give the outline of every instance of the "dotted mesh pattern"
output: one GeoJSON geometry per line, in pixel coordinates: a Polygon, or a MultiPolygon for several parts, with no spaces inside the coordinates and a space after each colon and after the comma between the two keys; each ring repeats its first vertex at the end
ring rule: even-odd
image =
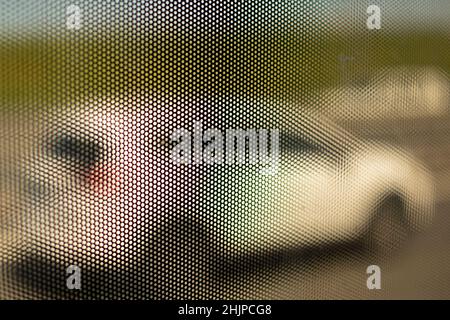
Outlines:
{"type": "MultiPolygon", "coordinates": [[[[445,186],[436,182],[436,173],[447,172],[448,161],[434,162],[424,156],[429,151],[427,139],[439,148],[437,134],[448,134],[446,122],[450,98],[448,50],[437,48],[450,48],[448,3],[441,1],[374,1],[382,8],[383,22],[381,30],[366,29],[367,9],[371,1],[274,2],[118,1],[0,1],[1,124],[0,161],[0,298],[111,299],[302,298],[339,298],[382,297],[366,289],[367,265],[380,265],[387,275],[385,295],[389,297],[403,294],[402,264],[390,256],[403,243],[410,244],[409,233],[428,231],[438,203],[445,203],[445,186]],[[179,164],[170,158],[177,143],[170,137],[181,128],[193,139],[199,122],[204,130],[211,128],[224,135],[231,129],[280,131],[278,169],[275,175],[261,174],[262,163],[222,164],[179,164]],[[67,288],[68,266],[80,268],[81,290],[67,288]],[[397,230],[389,230],[392,216],[399,217],[397,230]],[[375,237],[374,226],[382,228],[381,237],[375,237]],[[73,22],[74,9],[80,16],[73,22]]],[[[425,256],[419,256],[418,270],[429,270],[425,256]]]]}

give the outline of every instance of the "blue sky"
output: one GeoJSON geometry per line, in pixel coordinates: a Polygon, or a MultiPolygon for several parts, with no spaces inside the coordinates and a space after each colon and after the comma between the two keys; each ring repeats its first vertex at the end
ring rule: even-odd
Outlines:
{"type": "Polygon", "coordinates": [[[65,28],[65,8],[70,4],[78,4],[84,11],[88,22],[100,28],[131,27],[138,29],[146,23],[156,29],[163,30],[169,26],[178,28],[180,32],[199,30],[207,30],[211,32],[229,31],[238,29],[265,30],[276,29],[283,30],[303,28],[313,25],[321,27],[313,30],[340,30],[343,24],[364,27],[365,9],[370,4],[378,4],[382,9],[383,22],[395,28],[406,29],[437,27],[450,29],[450,0],[309,0],[248,2],[244,4],[238,1],[210,1],[208,6],[205,1],[84,1],[20,0],[0,0],[0,31],[11,33],[31,33],[60,27],[65,28]]]}

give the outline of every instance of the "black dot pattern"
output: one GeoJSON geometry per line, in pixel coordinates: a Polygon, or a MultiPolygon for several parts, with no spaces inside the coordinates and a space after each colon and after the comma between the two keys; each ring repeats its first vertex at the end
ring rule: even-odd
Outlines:
{"type": "MultiPolygon", "coordinates": [[[[0,297],[39,299],[182,299],[327,297],[354,298],[365,286],[365,270],[334,280],[323,275],[317,286],[310,282],[339,262],[371,264],[366,255],[375,251],[375,244],[359,249],[376,213],[391,193],[400,196],[408,225],[416,231],[431,222],[434,190],[430,172],[406,152],[380,144],[372,144],[354,135],[346,121],[379,117],[379,111],[350,108],[352,100],[370,107],[385,103],[386,83],[404,83],[395,92],[412,92],[409,83],[441,84],[442,99],[450,97],[445,72],[450,65],[444,53],[430,54],[427,48],[444,44],[442,40],[424,37],[404,44],[411,50],[392,45],[408,15],[396,19],[387,12],[381,30],[367,31],[366,24],[368,1],[305,1],[283,2],[261,1],[225,1],[57,1],[0,1],[0,49],[1,125],[0,135],[0,297]],[[275,175],[261,174],[262,164],[179,164],[170,157],[177,142],[170,139],[175,130],[186,129],[193,138],[196,123],[225,135],[229,129],[280,130],[279,168],[275,175]],[[68,289],[66,269],[73,264],[81,269],[81,290],[68,289]],[[425,67],[412,72],[401,69],[401,64],[435,64],[432,73],[425,67]],[[71,4],[78,7],[77,18],[66,10],[71,4]],[[68,28],[68,23],[78,23],[76,28],[68,28]],[[292,277],[301,284],[292,286],[292,277]]],[[[405,7],[419,17],[417,28],[430,22],[436,9],[447,6],[437,1],[379,1],[374,1],[389,13],[405,7]]],[[[411,101],[428,101],[426,97],[406,98],[398,94],[389,115],[397,118],[411,101]]],[[[448,30],[449,15],[436,24],[436,30],[448,30]]]]}

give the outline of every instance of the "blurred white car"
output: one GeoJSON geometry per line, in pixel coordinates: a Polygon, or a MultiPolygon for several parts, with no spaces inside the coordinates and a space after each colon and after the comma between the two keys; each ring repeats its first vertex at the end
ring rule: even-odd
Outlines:
{"type": "MultiPolygon", "coordinates": [[[[237,165],[209,165],[198,171],[198,166],[173,164],[169,159],[171,129],[181,125],[179,113],[174,112],[172,118],[159,116],[156,109],[149,106],[156,101],[142,97],[138,103],[116,100],[112,98],[96,100],[87,106],[64,110],[63,115],[53,114],[34,123],[30,153],[22,152],[20,190],[26,230],[23,236],[30,249],[49,258],[70,257],[75,263],[78,259],[101,258],[106,267],[121,256],[131,263],[139,258],[147,242],[165,222],[177,223],[176,214],[196,202],[204,212],[191,212],[192,223],[201,226],[217,244],[224,255],[254,254],[260,252],[273,252],[354,239],[368,233],[371,225],[386,202],[394,197],[402,203],[402,212],[392,211],[410,230],[421,229],[430,222],[433,214],[434,184],[429,172],[409,154],[387,146],[361,142],[315,113],[294,104],[243,100],[227,104],[227,98],[209,105],[220,113],[251,104],[256,112],[248,111],[248,121],[257,115],[261,126],[279,125],[281,149],[278,174],[263,176],[255,166],[237,165]],[[285,118],[283,113],[272,111],[280,107],[286,109],[286,114],[299,114],[285,118]]],[[[166,110],[189,108],[190,101],[164,99],[156,104],[166,110]]]]}
{"type": "Polygon", "coordinates": [[[448,90],[450,86],[450,81],[447,74],[438,68],[431,66],[420,67],[402,66],[385,68],[373,74],[346,81],[342,85],[324,90],[319,94],[322,99],[323,112],[331,119],[338,122],[347,121],[366,121],[387,119],[391,120],[398,119],[437,117],[443,116],[449,112],[448,107],[450,103],[450,94],[448,90]],[[332,105],[328,101],[333,101],[332,105]]]}

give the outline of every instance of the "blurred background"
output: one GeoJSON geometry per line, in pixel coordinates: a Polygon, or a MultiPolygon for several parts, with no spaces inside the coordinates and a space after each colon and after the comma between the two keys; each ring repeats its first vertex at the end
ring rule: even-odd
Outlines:
{"type": "MultiPolygon", "coordinates": [[[[183,282],[190,277],[167,283],[170,288],[155,297],[331,299],[432,298],[449,298],[450,278],[450,136],[450,2],[445,0],[302,1],[206,2],[190,1],[106,2],[78,1],[20,1],[0,1],[0,112],[2,153],[20,153],[20,136],[23,128],[29,128],[37,115],[46,112],[58,113],[68,105],[78,105],[95,97],[168,94],[188,97],[226,95],[278,100],[312,108],[361,141],[377,142],[407,151],[428,168],[436,183],[435,217],[430,228],[405,244],[396,255],[385,255],[346,245],[320,248],[258,265],[254,260],[251,268],[241,268],[222,279],[200,283],[196,289],[183,282]],[[366,268],[374,263],[382,269],[382,290],[368,290],[366,268]],[[381,8],[381,30],[367,30],[367,6],[375,4],[381,8]],[[81,8],[81,26],[75,30],[67,27],[67,9],[72,3],[81,8]]],[[[9,269],[2,269],[0,293],[5,298],[39,298],[46,293],[34,294],[9,283],[9,269]]],[[[2,222],[16,209],[15,197],[3,195],[1,207],[2,222]]],[[[0,258],[6,262],[11,256],[4,236],[0,245],[0,258]]],[[[4,161],[0,167],[6,173],[10,164],[4,161]]],[[[139,298],[139,293],[134,293],[124,297],[139,298]]],[[[12,191],[2,187],[4,194],[12,191]]],[[[277,108],[274,113],[284,112],[277,108]]]]}

